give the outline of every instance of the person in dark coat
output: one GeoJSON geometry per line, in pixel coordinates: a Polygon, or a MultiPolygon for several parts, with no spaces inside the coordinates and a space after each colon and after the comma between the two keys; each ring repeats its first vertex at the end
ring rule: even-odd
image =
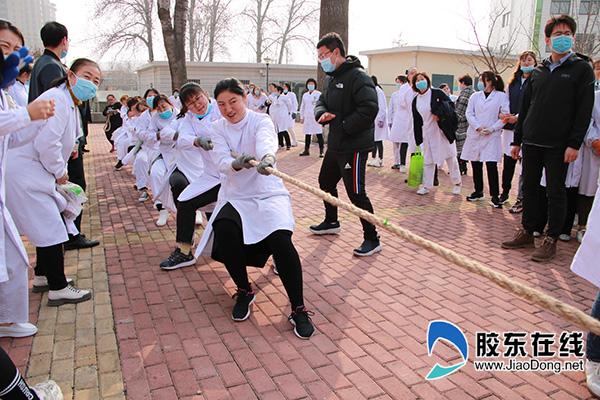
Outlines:
{"type": "Polygon", "coordinates": [[[114,143],[112,139],[112,135],[117,129],[121,127],[123,122],[121,116],[120,111],[122,104],[118,102],[113,94],[109,94],[106,98],[107,104],[103,111],[103,115],[107,118],[104,128],[105,134],[107,139],[111,144],[111,153],[115,151],[114,143]]]}

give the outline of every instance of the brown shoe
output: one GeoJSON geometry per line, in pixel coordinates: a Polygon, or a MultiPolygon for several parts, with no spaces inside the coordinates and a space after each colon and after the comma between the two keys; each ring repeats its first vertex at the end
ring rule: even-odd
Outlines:
{"type": "Polygon", "coordinates": [[[534,238],[533,234],[528,233],[527,231],[521,228],[517,232],[512,240],[503,242],[501,245],[502,248],[507,249],[534,248],[535,247],[534,238]]]}
{"type": "Polygon", "coordinates": [[[555,257],[556,253],[557,245],[557,239],[552,237],[546,236],[543,241],[540,247],[537,248],[533,253],[531,257],[532,260],[538,262],[546,262],[551,260],[555,257]]]}

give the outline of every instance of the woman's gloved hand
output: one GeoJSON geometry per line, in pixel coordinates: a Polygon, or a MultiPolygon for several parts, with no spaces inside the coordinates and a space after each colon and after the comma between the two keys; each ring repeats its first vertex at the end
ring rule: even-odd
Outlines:
{"type": "Polygon", "coordinates": [[[196,147],[200,147],[205,150],[208,151],[212,150],[214,147],[214,145],[211,139],[207,137],[198,137],[194,140],[194,144],[196,147]]]}
{"type": "Polygon", "coordinates": [[[1,70],[2,79],[0,83],[0,89],[5,89],[11,86],[15,81],[18,75],[20,70],[25,64],[29,64],[33,62],[33,57],[29,55],[29,51],[27,47],[22,47],[17,51],[13,52],[7,56],[4,60],[2,64],[2,72],[1,70]]]}
{"type": "Polygon", "coordinates": [[[258,173],[262,175],[269,175],[271,174],[268,170],[269,167],[273,167],[276,161],[276,159],[275,155],[270,154],[266,154],[262,159],[256,168],[258,173]]]}
{"type": "Polygon", "coordinates": [[[237,171],[238,171],[244,168],[248,169],[253,167],[251,163],[249,162],[253,160],[256,161],[256,158],[253,156],[245,154],[238,155],[237,153],[232,152],[231,154],[235,159],[231,164],[233,169],[237,171]]]}

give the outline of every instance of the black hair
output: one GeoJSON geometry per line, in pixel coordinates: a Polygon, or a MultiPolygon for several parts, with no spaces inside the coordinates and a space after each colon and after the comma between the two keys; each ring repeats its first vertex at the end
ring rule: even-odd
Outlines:
{"type": "Polygon", "coordinates": [[[232,77],[230,78],[224,79],[218,82],[214,90],[214,94],[215,100],[222,92],[227,91],[241,96],[245,96],[246,94],[242,84],[237,78],[232,77]]]}
{"type": "Polygon", "coordinates": [[[162,95],[155,96],[155,97],[153,100],[153,105],[152,109],[154,110],[157,109],[160,102],[163,101],[167,102],[169,105],[173,106],[173,105],[167,96],[160,94],[162,95]]]}
{"type": "Polygon", "coordinates": [[[133,107],[137,105],[139,103],[140,99],[137,97],[133,97],[128,99],[126,105],[128,109],[128,111],[131,111],[133,107]]]}
{"type": "Polygon", "coordinates": [[[109,97],[111,97],[115,98],[116,101],[116,97],[112,94],[108,94],[106,97],[107,101],[109,97]]]}
{"type": "Polygon", "coordinates": [[[492,71],[483,71],[480,76],[481,78],[491,82],[494,89],[498,91],[504,91],[504,82],[502,78],[499,74],[497,74],[492,71]]]}
{"type": "Polygon", "coordinates": [[[308,86],[308,84],[312,82],[313,84],[314,82],[315,88],[316,90],[317,86],[317,82],[316,80],[312,78],[308,78],[305,85],[306,85],[307,88],[308,86]]]}
{"type": "Polygon", "coordinates": [[[145,100],[148,96],[150,92],[152,92],[156,95],[154,96],[159,96],[160,94],[157,89],[151,88],[150,88],[146,90],[143,96],[143,97],[145,100]]]}
{"type": "Polygon", "coordinates": [[[428,87],[429,89],[431,86],[431,80],[427,73],[425,72],[417,72],[413,77],[411,83],[413,90],[418,93],[420,92],[416,87],[416,82],[418,77],[421,76],[427,81],[428,87]]]}
{"type": "Polygon", "coordinates": [[[447,87],[448,87],[450,86],[446,83],[443,83],[438,86],[439,89],[443,89],[447,87]]]}
{"type": "Polygon", "coordinates": [[[534,67],[537,66],[537,59],[536,54],[532,51],[525,51],[520,54],[520,55],[515,67],[515,72],[514,70],[513,75],[508,83],[510,85],[515,81],[521,77],[523,76],[523,72],[521,70],[520,66],[520,62],[524,59],[529,56],[533,58],[534,62],[534,67]]]}
{"type": "Polygon", "coordinates": [[[373,81],[374,85],[380,88],[382,87],[379,85],[377,77],[374,75],[372,75],[371,78],[373,81]]]}
{"type": "MultiPolygon", "coordinates": [[[[69,69],[71,72],[76,73],[82,67],[86,65],[91,65],[95,67],[100,71],[101,70],[99,66],[95,61],[85,58],[79,58],[74,60],[69,69]]],[[[57,87],[65,83],[69,86],[68,75],[64,77],[58,78],[51,83],[51,87],[57,87]]]]}
{"type": "Polygon", "coordinates": [[[179,98],[181,102],[182,107],[179,114],[177,116],[178,119],[183,118],[188,111],[188,109],[186,104],[191,97],[195,95],[202,94],[207,98],[210,104],[210,99],[208,93],[197,83],[193,82],[189,82],[180,87],[180,91],[179,98]]]}
{"type": "Polygon", "coordinates": [[[336,48],[339,49],[341,57],[346,57],[346,52],[344,43],[340,35],[334,32],[331,32],[324,35],[319,41],[316,46],[317,49],[323,46],[325,46],[329,51],[333,52],[336,48]]]}
{"type": "Polygon", "coordinates": [[[290,83],[286,83],[288,82],[284,83],[283,84],[284,89],[286,86],[288,90],[291,91],[291,87],[290,83]]]}
{"type": "Polygon", "coordinates": [[[55,21],[51,21],[46,23],[41,29],[40,34],[44,47],[57,47],[65,37],[68,37],[68,32],[67,27],[55,21]]]}
{"type": "Polygon", "coordinates": [[[20,69],[19,74],[20,75],[21,75],[25,73],[31,74],[32,70],[32,68],[31,64],[26,64],[20,69]]]}
{"type": "Polygon", "coordinates": [[[464,75],[458,78],[458,82],[464,84],[462,85],[471,86],[473,85],[473,80],[471,76],[467,74],[464,75]]]}
{"type": "Polygon", "coordinates": [[[179,88],[175,88],[174,90],[173,88],[172,94],[176,93],[175,92],[179,93],[180,92],[179,88]]]}
{"type": "Polygon", "coordinates": [[[20,30],[14,25],[10,22],[5,20],[0,20],[0,30],[9,30],[20,38],[23,47],[25,43],[24,37],[20,30]]]}
{"type": "Polygon", "coordinates": [[[272,82],[268,85],[270,86],[271,85],[275,87],[277,91],[281,93],[283,92],[283,89],[278,83],[272,82]]]}
{"type": "Polygon", "coordinates": [[[400,82],[404,83],[408,82],[408,79],[406,75],[398,75],[395,79],[400,81],[400,82]]]}
{"type": "Polygon", "coordinates": [[[544,29],[545,37],[550,38],[553,30],[557,25],[564,24],[568,26],[574,36],[577,28],[577,23],[571,16],[564,14],[557,16],[553,16],[547,21],[544,29]]]}

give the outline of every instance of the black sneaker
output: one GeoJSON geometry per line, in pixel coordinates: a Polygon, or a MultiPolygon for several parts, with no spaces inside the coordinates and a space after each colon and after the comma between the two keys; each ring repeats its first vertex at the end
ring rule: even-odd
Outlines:
{"type": "Polygon", "coordinates": [[[120,161],[122,160],[117,160],[119,161],[115,164],[114,168],[116,171],[120,171],[122,169],[123,165],[124,164],[120,161]]]}
{"type": "Polygon", "coordinates": [[[477,192],[473,192],[472,194],[466,197],[466,200],[470,202],[482,201],[484,200],[484,196],[483,193],[477,192]]]}
{"type": "Polygon", "coordinates": [[[379,240],[371,240],[365,239],[359,248],[354,249],[352,253],[356,256],[369,256],[376,253],[381,251],[381,246],[379,240]]]}
{"type": "Polygon", "coordinates": [[[176,248],[167,259],[160,263],[160,268],[163,270],[172,270],[192,265],[196,263],[196,260],[193,255],[191,251],[187,254],[182,253],[180,249],[176,248]]]}
{"type": "Polygon", "coordinates": [[[499,197],[495,196],[493,197],[492,197],[489,204],[494,208],[502,208],[502,203],[499,197]]]}
{"type": "Polygon", "coordinates": [[[299,306],[291,314],[288,318],[290,322],[294,327],[294,332],[297,337],[301,339],[309,339],[313,334],[315,330],[314,326],[311,320],[310,316],[314,315],[314,313],[307,310],[305,306],[299,306]]]}
{"type": "Polygon", "coordinates": [[[234,294],[232,298],[236,298],[236,302],[233,308],[232,315],[232,319],[235,321],[243,321],[249,318],[251,312],[250,305],[256,300],[256,296],[254,291],[250,291],[243,289],[238,288],[236,294],[234,294]]]}
{"type": "Polygon", "coordinates": [[[339,221],[333,222],[327,222],[325,221],[318,225],[311,225],[309,228],[310,232],[316,235],[337,234],[339,233],[341,229],[339,221]]]}
{"type": "Polygon", "coordinates": [[[503,192],[500,196],[499,198],[500,204],[504,204],[508,202],[509,198],[509,194],[505,192],[503,192]]]}
{"type": "Polygon", "coordinates": [[[308,151],[304,151],[300,153],[299,156],[308,156],[310,155],[308,151]]]}
{"type": "Polygon", "coordinates": [[[324,158],[324,154],[322,153],[320,153],[319,158],[324,158]]]}
{"type": "Polygon", "coordinates": [[[398,164],[393,164],[391,167],[391,169],[400,169],[400,166],[402,165],[398,164]]]}

